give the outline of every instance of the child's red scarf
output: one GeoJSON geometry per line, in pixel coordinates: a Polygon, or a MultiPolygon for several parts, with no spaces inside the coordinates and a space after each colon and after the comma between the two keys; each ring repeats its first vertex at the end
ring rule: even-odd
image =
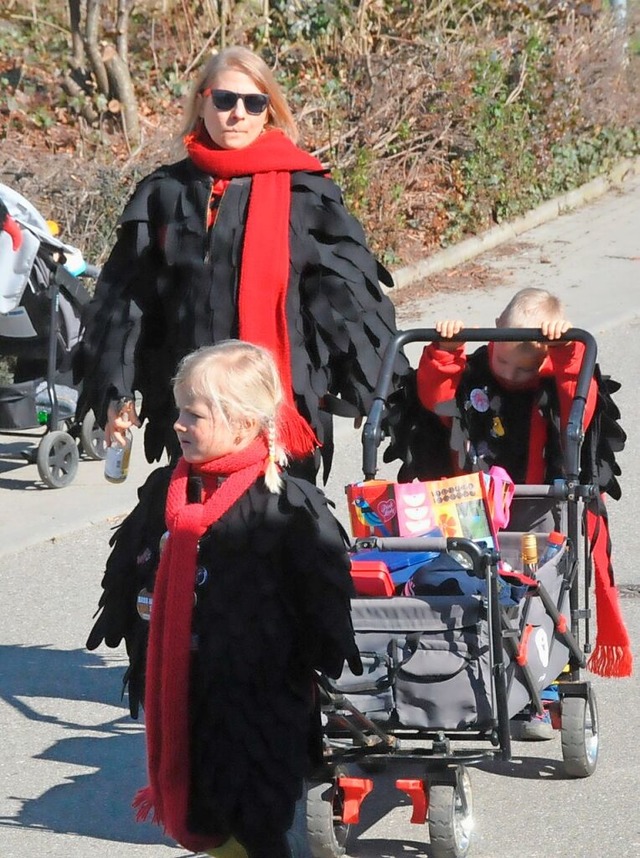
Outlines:
{"type": "Polygon", "coordinates": [[[219,845],[220,839],[191,834],[186,826],[190,777],[188,698],[192,616],[198,540],[248,489],[266,469],[268,450],[265,438],[260,437],[244,450],[199,466],[191,466],[181,457],[172,476],[166,503],[166,522],[170,535],[160,562],[153,597],[146,672],[145,715],[149,785],[136,794],[134,805],[138,809],[137,820],[144,821],[152,812],[154,821],[162,825],[168,834],[184,847],[199,852],[219,845]],[[187,481],[190,473],[226,477],[205,503],[187,503],[187,481]]]}
{"type": "Polygon", "coordinates": [[[611,559],[611,549],[608,525],[608,519],[604,506],[599,513],[588,508],[586,515],[587,532],[592,548],[595,588],[596,632],[595,648],[589,658],[587,666],[592,672],[605,677],[628,677],[632,675],[633,667],[633,657],[630,638],[626,628],[620,604],[618,590],[615,584],[611,559]]]}
{"type": "Polygon", "coordinates": [[[289,280],[289,222],[291,191],[291,171],[325,171],[320,161],[296,146],[284,133],[277,129],[268,129],[248,147],[236,150],[217,148],[202,125],[198,130],[187,136],[184,142],[190,158],[199,169],[218,179],[253,176],[243,246],[238,298],[239,338],[267,348],[276,358],[287,401],[281,411],[279,435],[285,448],[293,458],[305,458],[319,445],[313,429],[294,407],[290,347],[286,313],[286,299],[289,280]]]}

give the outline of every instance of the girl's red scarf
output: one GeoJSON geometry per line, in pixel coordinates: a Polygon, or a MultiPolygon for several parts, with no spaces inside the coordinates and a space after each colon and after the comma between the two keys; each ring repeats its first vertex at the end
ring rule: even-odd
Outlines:
{"type": "Polygon", "coordinates": [[[238,309],[240,339],[268,348],[276,359],[285,392],[286,404],[281,410],[279,435],[286,450],[294,458],[302,458],[312,453],[319,443],[312,429],[294,406],[290,348],[286,313],[286,299],[289,280],[289,223],[291,192],[291,171],[325,171],[320,161],[299,148],[279,129],[268,129],[246,148],[235,150],[217,148],[201,124],[198,130],[187,136],[184,142],[190,158],[199,169],[218,179],[253,176],[245,231],[239,287],[238,309]]]}
{"type": "Polygon", "coordinates": [[[150,814],[182,846],[197,852],[219,845],[220,839],[191,834],[187,827],[190,767],[188,695],[192,616],[198,541],[211,525],[216,521],[240,498],[265,470],[268,459],[268,448],[264,438],[260,437],[244,450],[199,466],[191,466],[183,459],[179,460],[170,483],[166,505],[166,522],[170,535],[161,558],[155,585],[150,626],[146,673],[145,714],[149,785],[137,793],[133,804],[138,810],[137,819],[144,822],[150,814]],[[204,503],[187,503],[187,483],[190,472],[227,478],[204,503]]]}

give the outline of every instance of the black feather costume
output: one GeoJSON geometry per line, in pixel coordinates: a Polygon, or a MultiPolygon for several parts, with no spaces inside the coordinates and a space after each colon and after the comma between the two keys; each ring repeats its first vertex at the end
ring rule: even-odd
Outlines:
{"type": "MultiPolygon", "coordinates": [[[[350,613],[351,582],[345,532],[331,513],[323,493],[309,483],[284,474],[284,490],[279,496],[268,492],[261,478],[206,532],[199,545],[192,632],[198,641],[190,675],[191,723],[191,790],[189,828],[196,834],[232,833],[245,844],[266,842],[273,833],[274,842],[289,828],[303,779],[322,762],[322,737],[313,671],[317,670],[337,678],[346,659],[354,672],[361,672],[360,658],[354,639],[350,613]]],[[[142,586],[152,590],[159,540],[164,530],[164,504],[171,468],[155,470],[140,491],[140,503],[118,529],[103,580],[100,614],[86,644],[92,650],[102,643],[114,648],[124,640],[131,661],[127,676],[131,714],[136,718],[143,693],[148,624],[137,615],[135,603],[142,586]]]]}
{"type": "MultiPolygon", "coordinates": [[[[170,383],[180,358],[197,348],[238,336],[238,282],[251,177],[232,179],[221,198],[213,229],[206,228],[212,180],[188,159],[159,169],[140,183],[120,218],[118,239],[98,283],[96,294],[85,315],[82,342],[75,359],[76,377],[83,385],[78,410],[80,416],[91,407],[103,426],[109,400],[138,391],[142,396],[141,419],[147,419],[145,449],[148,461],[158,461],[164,449],[175,453],[174,410],[170,383]]],[[[291,173],[290,270],[286,309],[291,355],[291,374],[297,409],[310,423],[321,443],[325,477],[329,472],[333,452],[332,413],[353,417],[367,413],[386,345],[396,330],[394,307],[379,285],[393,286],[391,276],[371,255],[360,223],[345,210],[339,188],[324,174],[300,171],[291,173]]],[[[401,356],[396,367],[400,375],[407,367],[401,356]]]]}

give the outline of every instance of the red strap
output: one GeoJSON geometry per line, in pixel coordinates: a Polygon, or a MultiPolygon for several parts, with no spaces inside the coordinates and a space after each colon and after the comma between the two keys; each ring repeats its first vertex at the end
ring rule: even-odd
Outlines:
{"type": "Polygon", "coordinates": [[[3,231],[7,232],[11,238],[12,242],[13,251],[16,252],[20,249],[23,239],[21,229],[14,219],[7,213],[4,223],[2,227],[3,231]]]}
{"type": "Polygon", "coordinates": [[[527,664],[528,658],[527,652],[529,639],[533,629],[533,625],[527,625],[524,630],[521,640],[518,646],[518,650],[515,659],[518,665],[522,667],[527,664]]]}

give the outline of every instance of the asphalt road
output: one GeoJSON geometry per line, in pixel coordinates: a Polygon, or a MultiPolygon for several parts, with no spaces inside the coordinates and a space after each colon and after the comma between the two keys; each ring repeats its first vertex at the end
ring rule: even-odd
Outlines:
{"type": "MultiPolygon", "coordinates": [[[[105,649],[89,654],[83,646],[98,596],[100,579],[112,526],[133,503],[136,485],[145,475],[138,437],[133,472],[124,486],[111,486],[102,479],[100,462],[82,462],[75,483],[62,490],[41,489],[32,467],[0,461],[0,602],[2,613],[0,645],[0,858],[23,858],[34,855],[50,858],[181,858],[189,854],[166,841],[153,825],[135,825],[129,801],[145,779],[142,725],[130,720],[119,696],[124,653],[105,649]]],[[[431,326],[438,317],[455,316],[488,327],[513,291],[525,285],[544,285],[563,296],[572,322],[596,334],[602,367],[624,383],[619,398],[629,439],[622,457],[624,500],[611,506],[614,559],[637,663],[640,637],[640,528],[637,456],[640,423],[637,372],[640,362],[640,183],[635,181],[582,209],[531,231],[498,253],[485,255],[481,261],[494,268],[502,284],[495,289],[454,292],[400,309],[402,327],[431,326]]],[[[640,853],[640,816],[636,808],[640,779],[640,688],[636,677],[623,680],[594,680],[600,709],[601,747],[598,769],[591,778],[575,781],[562,777],[560,741],[514,744],[513,762],[474,767],[471,772],[477,826],[470,858],[636,858],[640,853]]],[[[376,788],[363,806],[362,822],[351,832],[349,858],[431,858],[426,828],[409,824],[408,800],[383,776],[376,777],[376,788]]],[[[334,471],[326,489],[345,518],[344,485],[360,477],[360,435],[343,426],[334,471]]],[[[394,468],[386,465],[379,474],[393,476],[394,468]]]]}

